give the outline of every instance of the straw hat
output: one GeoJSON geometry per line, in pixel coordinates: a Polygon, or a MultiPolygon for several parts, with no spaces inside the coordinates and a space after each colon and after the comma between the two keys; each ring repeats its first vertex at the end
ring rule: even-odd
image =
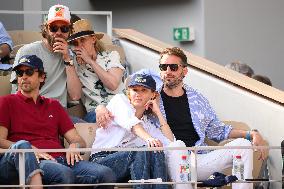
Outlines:
{"type": "Polygon", "coordinates": [[[67,42],[69,42],[76,39],[87,36],[94,35],[98,40],[102,39],[102,38],[104,34],[101,33],[97,34],[94,31],[92,25],[88,20],[82,19],[77,21],[73,24],[73,28],[71,36],[68,38],[67,42]]]}

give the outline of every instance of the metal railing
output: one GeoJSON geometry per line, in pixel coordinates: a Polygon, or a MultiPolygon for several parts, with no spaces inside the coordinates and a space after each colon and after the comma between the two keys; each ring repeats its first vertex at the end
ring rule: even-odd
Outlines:
{"type": "MultiPolygon", "coordinates": [[[[105,16],[107,17],[107,33],[111,38],[112,36],[112,11],[71,11],[72,14],[88,15],[92,15],[105,16]]],[[[0,10],[0,14],[18,14],[22,15],[29,14],[38,14],[43,15],[48,14],[48,11],[22,11],[4,10],[0,10]]]]}
{"type": "MultiPolygon", "coordinates": [[[[98,148],[94,149],[90,148],[70,149],[0,149],[0,154],[3,153],[10,152],[15,153],[19,153],[19,185],[0,185],[0,188],[5,187],[17,187],[24,188],[33,186],[37,185],[26,185],[25,182],[25,153],[34,152],[91,152],[92,150],[101,151],[156,151],[179,150],[191,150],[190,156],[191,160],[191,181],[187,182],[153,182],[147,183],[149,182],[133,183],[108,183],[86,184],[68,184],[46,185],[40,185],[42,186],[55,187],[62,186],[60,187],[69,186],[94,186],[109,185],[122,186],[120,185],[127,186],[149,184],[166,184],[170,185],[177,184],[192,184],[196,189],[198,184],[197,175],[197,158],[196,158],[198,151],[205,150],[231,149],[260,149],[277,150],[281,150],[281,146],[200,146],[198,147],[167,147],[145,148],[98,148]]],[[[237,183],[252,182],[250,183],[261,182],[282,182],[282,180],[271,180],[267,181],[236,181],[237,183]]]]}

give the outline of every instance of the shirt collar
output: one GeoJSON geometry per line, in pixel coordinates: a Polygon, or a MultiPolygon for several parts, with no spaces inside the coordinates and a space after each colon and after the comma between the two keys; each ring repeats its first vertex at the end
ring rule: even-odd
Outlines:
{"type": "MultiPolygon", "coordinates": [[[[22,91],[18,91],[16,94],[23,100],[26,102],[33,101],[33,99],[25,96],[20,92],[22,91]]],[[[41,103],[42,105],[43,103],[45,98],[44,97],[39,95],[37,99],[37,102],[41,103]]]]}

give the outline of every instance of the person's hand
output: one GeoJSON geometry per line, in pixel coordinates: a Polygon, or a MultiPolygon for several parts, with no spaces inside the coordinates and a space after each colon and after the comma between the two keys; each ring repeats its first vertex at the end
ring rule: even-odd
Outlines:
{"type": "MultiPolygon", "coordinates": [[[[70,165],[70,163],[73,167],[76,161],[77,162],[78,162],[84,159],[82,157],[80,154],[80,152],[67,152],[66,155],[67,164],[70,165]]],[[[76,149],[77,147],[76,145],[79,143],[72,143],[69,145],[69,149],[76,149]]]]}
{"type": "Polygon", "coordinates": [[[93,57],[92,56],[88,54],[87,50],[82,46],[83,47],[78,47],[74,48],[74,51],[76,55],[77,59],[78,61],[79,59],[78,63],[82,64],[85,63],[90,65],[96,62],[96,57],[97,56],[93,57]],[[81,60],[83,61],[80,61],[81,60]]]}
{"type": "Polygon", "coordinates": [[[113,121],[113,116],[111,112],[104,106],[103,105],[99,105],[98,107],[97,105],[96,112],[96,121],[99,127],[106,128],[109,123],[110,123],[112,119],[113,121]]]}
{"type": "MultiPolygon", "coordinates": [[[[257,146],[266,146],[265,142],[262,137],[258,131],[251,131],[252,143],[252,145],[257,146]]],[[[268,154],[268,149],[261,149],[259,150],[260,152],[260,157],[258,159],[266,160],[265,159],[267,158],[268,154]]]]}
{"type": "Polygon", "coordinates": [[[162,142],[158,139],[154,138],[149,138],[146,140],[148,147],[163,147],[163,146],[162,142]]]}
{"type": "Polygon", "coordinates": [[[68,46],[68,44],[66,40],[62,38],[58,37],[57,37],[54,39],[55,41],[53,45],[53,52],[57,52],[62,54],[63,58],[63,60],[68,61],[70,60],[68,46]]]}
{"type": "Polygon", "coordinates": [[[155,96],[157,97],[154,99],[149,100],[145,105],[145,109],[148,110],[150,108],[154,114],[155,112],[156,116],[159,112],[160,113],[159,101],[160,102],[159,96],[155,96]]]}
{"type": "MultiPolygon", "coordinates": [[[[50,154],[43,152],[34,152],[36,158],[38,163],[40,163],[41,158],[42,159],[56,161],[50,154]]],[[[34,149],[39,149],[33,146],[31,147],[34,149]]]]}

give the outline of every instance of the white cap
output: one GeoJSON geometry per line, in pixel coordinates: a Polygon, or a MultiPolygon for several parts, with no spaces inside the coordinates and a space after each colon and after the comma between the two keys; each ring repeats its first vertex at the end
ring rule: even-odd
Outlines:
{"type": "Polygon", "coordinates": [[[51,7],[50,7],[48,15],[47,23],[49,24],[55,21],[63,21],[68,23],[69,24],[70,24],[70,20],[71,18],[69,8],[63,5],[61,5],[57,4],[59,5],[55,5],[51,7]]]}

